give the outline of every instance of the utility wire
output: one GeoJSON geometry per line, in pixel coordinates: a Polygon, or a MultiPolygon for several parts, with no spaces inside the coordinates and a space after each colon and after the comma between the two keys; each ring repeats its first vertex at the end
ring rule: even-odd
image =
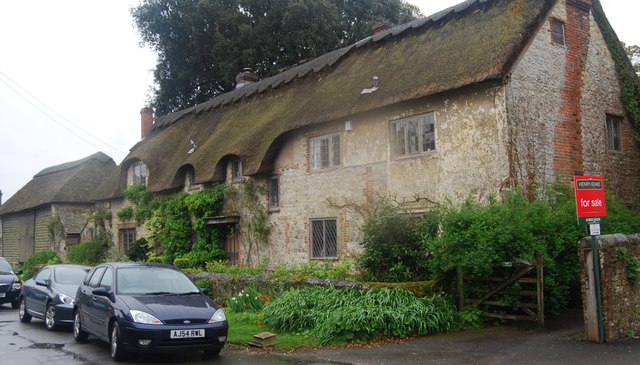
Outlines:
{"type": "MultiPolygon", "coordinates": [[[[105,142],[63,116],[45,103],[36,97],[9,76],[0,70],[0,74],[10,81],[26,94],[64,121],[70,124],[87,135],[105,146],[109,147],[114,152],[116,152],[120,155],[124,156],[127,154],[117,147],[105,142]]],[[[59,121],[47,111],[42,108],[24,95],[6,81],[0,78],[0,81],[8,87],[19,96],[54,122],[68,131],[85,142],[101,151],[102,148],[90,141],[59,121]]]]}

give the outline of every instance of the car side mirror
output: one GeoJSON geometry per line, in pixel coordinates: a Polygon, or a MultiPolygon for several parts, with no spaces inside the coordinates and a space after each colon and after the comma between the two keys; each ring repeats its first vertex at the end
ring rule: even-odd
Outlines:
{"type": "Polygon", "coordinates": [[[208,296],[210,291],[209,290],[208,288],[199,288],[200,293],[204,295],[207,295],[208,296]]]}
{"type": "Polygon", "coordinates": [[[98,296],[102,296],[110,298],[111,296],[110,292],[105,288],[103,287],[99,287],[92,290],[92,294],[98,296]]]}
{"type": "Polygon", "coordinates": [[[20,275],[24,272],[23,271],[21,268],[19,271],[18,269],[15,273],[15,275],[20,275]]]}
{"type": "Polygon", "coordinates": [[[41,286],[45,286],[45,287],[49,285],[50,284],[46,281],[41,280],[37,280],[35,281],[36,285],[41,286]]]}

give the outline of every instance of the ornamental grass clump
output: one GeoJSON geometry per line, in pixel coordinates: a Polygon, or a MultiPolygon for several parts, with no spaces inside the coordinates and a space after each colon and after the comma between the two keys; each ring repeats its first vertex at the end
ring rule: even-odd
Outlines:
{"type": "Polygon", "coordinates": [[[405,289],[378,288],[366,290],[352,288],[342,289],[331,287],[311,287],[300,290],[291,290],[279,296],[268,306],[264,307],[264,322],[268,327],[287,332],[300,332],[309,330],[315,333],[320,344],[325,345],[336,343],[355,341],[363,341],[386,337],[404,337],[414,335],[424,335],[448,330],[454,328],[455,318],[455,308],[440,295],[419,298],[405,289]]]}

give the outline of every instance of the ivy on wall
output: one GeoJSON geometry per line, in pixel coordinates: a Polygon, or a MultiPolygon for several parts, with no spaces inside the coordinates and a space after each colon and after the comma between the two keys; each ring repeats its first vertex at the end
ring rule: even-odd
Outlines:
{"type": "Polygon", "coordinates": [[[608,48],[614,60],[620,86],[621,90],[621,101],[626,112],[630,120],[637,130],[636,138],[640,139],[640,81],[635,73],[622,45],[618,39],[608,21],[604,16],[604,12],[599,1],[594,1],[593,6],[594,10],[593,15],[602,33],[608,48]]]}

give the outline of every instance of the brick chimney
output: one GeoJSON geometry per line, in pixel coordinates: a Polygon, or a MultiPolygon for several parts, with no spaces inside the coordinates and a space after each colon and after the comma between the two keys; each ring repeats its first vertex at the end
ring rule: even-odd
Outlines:
{"type": "Polygon", "coordinates": [[[244,70],[237,74],[237,75],[235,79],[236,83],[235,89],[238,89],[250,84],[252,84],[258,81],[259,80],[256,74],[249,68],[245,68],[244,70]]]}
{"type": "Polygon", "coordinates": [[[149,133],[153,125],[154,112],[152,108],[148,106],[146,107],[145,107],[140,110],[141,118],[141,139],[144,139],[149,133]]]}

